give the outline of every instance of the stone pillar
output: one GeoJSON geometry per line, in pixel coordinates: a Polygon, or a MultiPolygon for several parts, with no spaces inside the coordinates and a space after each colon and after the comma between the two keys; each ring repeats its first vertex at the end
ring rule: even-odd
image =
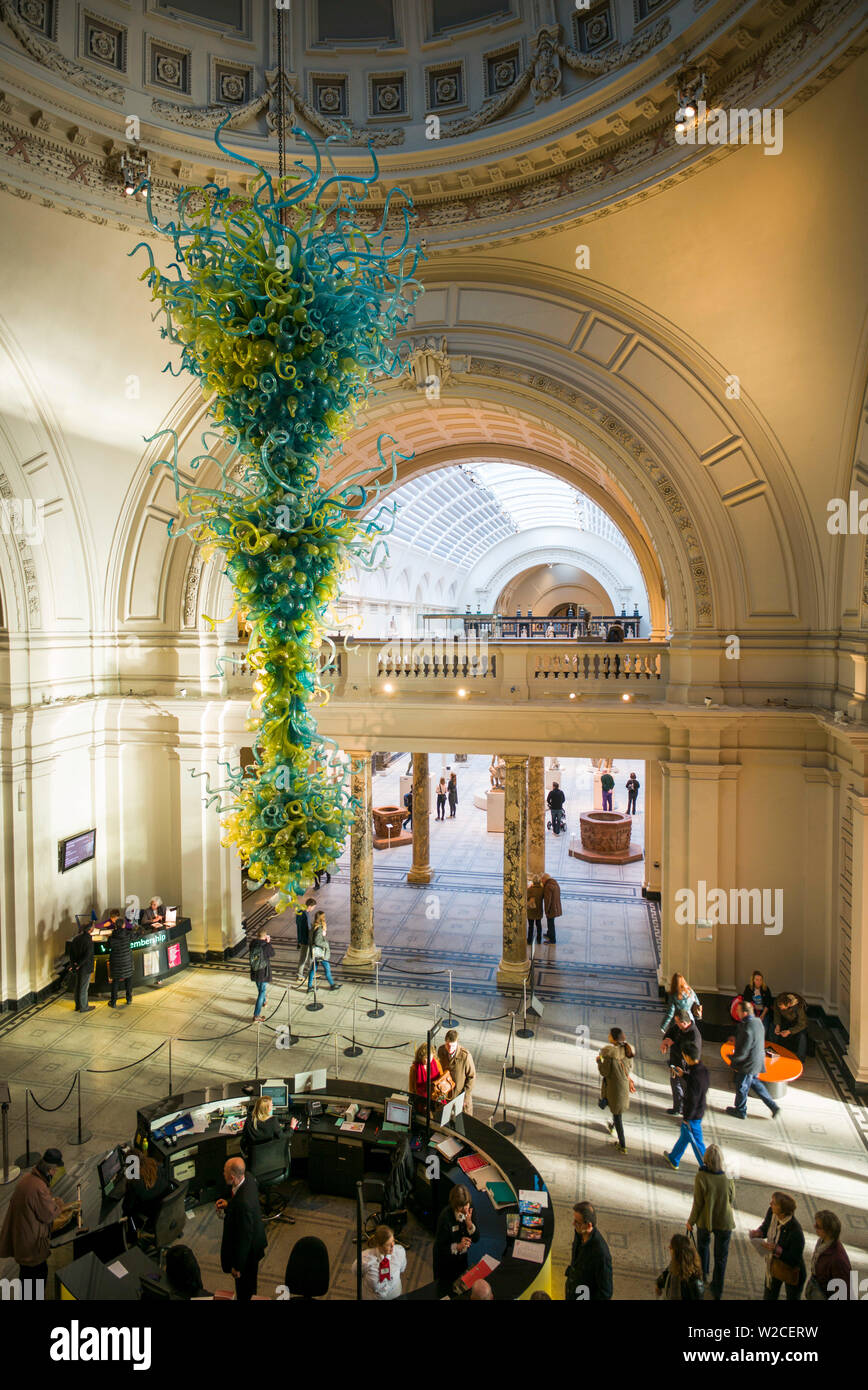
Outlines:
{"type": "Polygon", "coordinates": [[[497,974],[498,986],[519,987],[528,974],[526,902],[527,882],[527,756],[506,755],[503,878],[503,955],[497,974]]]}
{"type": "Polygon", "coordinates": [[[850,917],[850,931],[851,951],[849,981],[841,980],[841,987],[849,992],[849,1041],[844,1060],[854,1080],[863,1083],[868,1081],[868,797],[859,796],[851,791],[852,813],[852,879],[850,917]]]}
{"type": "Polygon", "coordinates": [[[374,947],[374,916],[372,830],[372,755],[368,752],[351,752],[351,795],[357,800],[359,807],[351,828],[350,841],[350,945],[341,962],[344,967],[363,969],[372,967],[382,954],[374,947]]]}
{"type": "Polygon", "coordinates": [[[659,760],[651,756],[645,763],[644,785],[639,792],[640,803],[644,816],[644,854],[643,895],[659,899],[662,889],[662,774],[659,760]]]}
{"type": "Polygon", "coordinates": [[[413,797],[412,804],[413,864],[407,875],[407,883],[421,886],[429,884],[433,877],[433,871],[429,862],[430,846],[430,786],[428,766],[428,753],[413,753],[413,797]]]}
{"type": "Polygon", "coordinates": [[[530,756],[528,760],[527,835],[527,866],[529,876],[545,873],[545,780],[544,759],[540,756],[530,756]]]}

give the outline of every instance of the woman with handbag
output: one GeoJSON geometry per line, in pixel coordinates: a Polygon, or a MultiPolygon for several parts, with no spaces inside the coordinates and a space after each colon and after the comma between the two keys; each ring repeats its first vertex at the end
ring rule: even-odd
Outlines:
{"type": "Polygon", "coordinates": [[[425,1043],[421,1043],[416,1049],[414,1060],[410,1068],[408,1086],[409,1093],[416,1097],[416,1110],[424,1114],[428,1091],[429,1075],[432,1102],[447,1100],[451,1094],[454,1084],[450,1075],[443,1072],[434,1051],[425,1043]]]}
{"type": "Polygon", "coordinates": [[[680,1300],[698,1301],[704,1298],[704,1286],[701,1276],[700,1259],[695,1245],[690,1237],[680,1233],[673,1236],[670,1242],[670,1263],[656,1280],[656,1296],[668,1300],[680,1300]]]}
{"type": "Polygon", "coordinates": [[[675,972],[672,977],[668,993],[668,1009],[661,1027],[661,1033],[665,1034],[676,1014],[691,1021],[695,1019],[700,1020],[702,1016],[702,1007],[697,996],[682,974],[675,972]]]}
{"type": "Polygon", "coordinates": [[[811,1273],[805,1287],[804,1298],[810,1301],[824,1301],[835,1295],[840,1298],[840,1285],[833,1287],[833,1281],[841,1281],[846,1291],[845,1297],[850,1297],[850,1287],[851,1263],[847,1252],[840,1240],[841,1222],[837,1215],[829,1210],[819,1210],[815,1216],[814,1226],[818,1239],[811,1258],[811,1273]]]}
{"type": "Polygon", "coordinates": [[[771,1204],[760,1227],[749,1233],[752,1239],[760,1239],[766,1252],[766,1273],[763,1297],[764,1301],[778,1301],[782,1284],[786,1287],[786,1301],[796,1301],[800,1299],[807,1275],[804,1260],[805,1239],[803,1230],[794,1215],[798,1203],[789,1193],[773,1192],[771,1204]]]}
{"type": "Polygon", "coordinates": [[[627,1155],[622,1116],[629,1109],[630,1097],[636,1089],[631,1075],[635,1051],[625,1038],[623,1031],[618,1028],[611,1028],[608,1043],[597,1056],[596,1061],[601,1080],[600,1109],[608,1105],[613,1117],[607,1126],[609,1133],[617,1136],[613,1144],[621,1155],[627,1155]]]}
{"type": "Polygon", "coordinates": [[[308,993],[313,989],[314,979],[318,964],[322,964],[326,979],[332,991],[338,990],[341,986],[334,983],[330,968],[330,946],[327,940],[327,925],[324,911],[318,911],[315,916],[311,939],[311,946],[312,962],[307,987],[308,993]]]}

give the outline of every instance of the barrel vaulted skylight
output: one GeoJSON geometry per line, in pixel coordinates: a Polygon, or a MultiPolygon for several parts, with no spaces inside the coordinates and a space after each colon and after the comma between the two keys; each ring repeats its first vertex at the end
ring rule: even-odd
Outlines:
{"type": "Polygon", "coordinates": [[[633,554],[625,537],[600,507],[568,483],[536,469],[509,463],[483,461],[447,467],[402,485],[389,496],[398,506],[393,536],[400,541],[469,570],[491,549],[509,536],[541,527],[567,528],[576,531],[576,546],[581,547],[581,533],[598,535],[629,555],[633,554]]]}

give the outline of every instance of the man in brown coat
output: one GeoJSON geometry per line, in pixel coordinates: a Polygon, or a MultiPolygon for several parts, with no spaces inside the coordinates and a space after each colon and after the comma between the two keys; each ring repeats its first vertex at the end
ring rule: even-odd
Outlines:
{"type": "Polygon", "coordinates": [[[77,1204],[65,1204],[53,1198],[50,1193],[50,1184],[57,1171],[64,1166],[60,1150],[47,1149],[34,1168],[19,1178],[9,1204],[0,1238],[0,1257],[13,1257],[19,1265],[19,1278],[34,1281],[47,1279],[49,1257],[51,1253],[50,1237],[53,1223],[58,1217],[72,1212],[77,1204]]]}
{"type": "Polygon", "coordinates": [[[555,922],[562,913],[561,895],[559,883],[549,875],[543,874],[541,880],[543,893],[542,902],[544,912],[547,920],[546,941],[556,945],[555,922]]]}
{"type": "Polygon", "coordinates": [[[443,1045],[438,1049],[438,1058],[442,1071],[450,1074],[454,1082],[453,1099],[463,1092],[465,1098],[464,1105],[464,1113],[473,1115],[472,1092],[476,1079],[476,1069],[471,1055],[467,1049],[458,1043],[458,1030],[451,1029],[446,1032],[443,1045]]]}

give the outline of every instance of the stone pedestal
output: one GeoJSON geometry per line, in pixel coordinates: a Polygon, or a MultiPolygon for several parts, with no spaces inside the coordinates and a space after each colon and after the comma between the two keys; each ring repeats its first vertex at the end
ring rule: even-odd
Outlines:
{"type": "Polygon", "coordinates": [[[351,753],[351,794],[360,804],[351,829],[350,842],[350,944],[341,962],[342,966],[366,972],[370,972],[382,954],[374,946],[372,837],[372,765],[370,752],[351,753]]]}
{"type": "Polygon", "coordinates": [[[403,830],[402,826],[407,814],[403,806],[385,806],[373,809],[374,836],[373,841],[373,849],[382,850],[412,843],[413,838],[411,830],[403,830]]]}
{"type": "Polygon", "coordinates": [[[486,803],[487,825],[488,833],[504,834],[504,824],[505,792],[498,790],[487,792],[485,799],[486,803]]]}
{"type": "Polygon", "coordinates": [[[631,842],[632,818],[620,812],[596,811],[580,813],[581,847],[574,848],[571,842],[569,852],[571,856],[592,863],[626,864],[643,859],[642,846],[631,842]]]}
{"type": "Polygon", "coordinates": [[[504,819],[503,900],[503,954],[497,973],[497,984],[504,988],[519,988],[528,973],[526,934],[527,852],[526,834],[527,812],[527,757],[508,755],[506,759],[506,777],[504,819]]]}
{"type": "Polygon", "coordinates": [[[434,874],[429,861],[430,849],[430,825],[431,803],[427,753],[413,753],[413,799],[412,803],[413,863],[407,875],[407,883],[423,887],[431,882],[434,874]]]}

